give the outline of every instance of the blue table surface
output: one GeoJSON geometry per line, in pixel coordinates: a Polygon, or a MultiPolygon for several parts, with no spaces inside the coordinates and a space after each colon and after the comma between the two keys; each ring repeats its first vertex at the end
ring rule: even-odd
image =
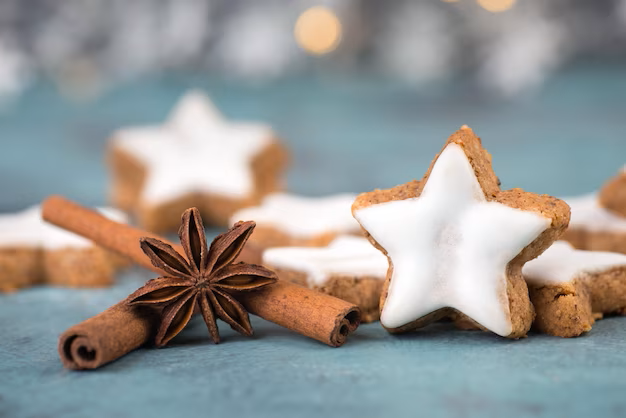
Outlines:
{"type": "MultiPolygon", "coordinates": [[[[197,320],[165,349],[141,349],[95,372],[74,372],[62,369],[55,347],[61,331],[113,305],[152,275],[137,268],[120,274],[116,286],[95,290],[35,288],[0,296],[0,417],[222,416],[313,417],[326,416],[355,417],[398,416],[459,417],[492,416],[574,417],[626,415],[626,318],[611,318],[598,322],[587,336],[570,340],[534,334],[520,341],[509,341],[487,333],[458,331],[445,324],[433,325],[410,335],[390,336],[376,323],[361,326],[345,346],[336,350],[254,317],[255,336],[249,340],[222,326],[223,344],[210,344],[204,325],[197,320]]],[[[506,102],[487,97],[462,84],[436,85],[417,91],[372,76],[291,79],[260,87],[192,75],[145,80],[108,90],[95,101],[77,101],[61,96],[54,87],[43,82],[0,111],[0,211],[15,211],[37,202],[50,193],[60,193],[88,205],[106,204],[107,174],[103,158],[108,133],[120,126],[159,122],[177,97],[190,86],[206,89],[229,118],[269,120],[291,149],[294,157],[288,180],[291,191],[311,195],[389,187],[421,176],[447,136],[464,123],[473,127],[494,157],[494,168],[505,186],[562,196],[591,192],[623,165],[626,152],[626,75],[621,68],[579,68],[555,76],[537,96],[506,102]]]]}

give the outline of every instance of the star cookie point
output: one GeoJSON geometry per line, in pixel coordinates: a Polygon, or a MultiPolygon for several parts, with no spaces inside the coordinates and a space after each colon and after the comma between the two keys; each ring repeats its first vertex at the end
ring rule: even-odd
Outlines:
{"type": "Polygon", "coordinates": [[[560,337],[575,337],[589,331],[597,318],[610,313],[623,313],[626,306],[624,295],[626,295],[626,255],[612,252],[578,250],[565,241],[557,241],[540,256],[524,265],[523,273],[529,287],[531,299],[538,315],[533,326],[539,331],[560,337]]]}
{"type": "Polygon", "coordinates": [[[566,231],[563,238],[579,249],[594,251],[601,251],[616,252],[626,254],[626,174],[623,167],[616,176],[610,179],[606,183],[599,191],[580,196],[563,198],[571,208],[571,219],[570,226],[566,231]]]}
{"type": "Polygon", "coordinates": [[[607,182],[601,189],[599,195],[599,203],[605,208],[615,215],[623,218],[626,217],[626,165],[619,170],[618,174],[607,182]]]}

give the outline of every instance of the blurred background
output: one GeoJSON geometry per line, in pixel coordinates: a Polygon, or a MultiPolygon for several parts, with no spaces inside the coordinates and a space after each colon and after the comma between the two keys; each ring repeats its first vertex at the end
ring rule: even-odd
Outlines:
{"type": "Polygon", "coordinates": [[[623,136],[626,105],[626,0],[397,0],[390,2],[375,0],[277,1],[269,0],[0,0],[0,210],[15,210],[35,202],[51,192],[63,193],[92,205],[106,201],[106,171],[104,161],[107,137],[118,127],[161,122],[184,90],[195,87],[205,90],[229,118],[268,120],[293,150],[295,160],[288,180],[292,189],[307,195],[388,187],[420,176],[447,136],[464,123],[473,127],[494,155],[494,164],[506,187],[519,186],[535,191],[563,195],[591,191],[621,167],[626,150],[623,136]]]}
{"type": "Polygon", "coordinates": [[[173,71],[190,71],[222,74],[247,81],[264,82],[281,77],[315,73],[375,73],[402,80],[417,89],[422,84],[462,77],[498,94],[509,96],[526,93],[564,66],[583,60],[613,60],[622,58],[626,48],[626,0],[585,0],[427,0],[417,1],[341,0],[284,2],[271,0],[74,0],[1,0],[0,5],[0,88],[4,94],[17,94],[40,76],[52,79],[63,88],[79,93],[101,89],[113,83],[148,75],[173,71]]]}

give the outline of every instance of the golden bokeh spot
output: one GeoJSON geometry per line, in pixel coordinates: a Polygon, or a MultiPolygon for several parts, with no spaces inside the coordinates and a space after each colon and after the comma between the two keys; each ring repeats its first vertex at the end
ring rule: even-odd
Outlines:
{"type": "Polygon", "coordinates": [[[304,11],[298,18],[295,24],[294,31],[294,37],[299,46],[307,52],[313,54],[319,55],[331,52],[336,49],[340,42],[342,34],[342,26],[340,21],[336,14],[329,8],[322,6],[315,6],[304,11]]]}
{"type": "Polygon", "coordinates": [[[487,11],[495,13],[503,12],[512,8],[515,4],[517,0],[477,0],[478,4],[487,11]]]}

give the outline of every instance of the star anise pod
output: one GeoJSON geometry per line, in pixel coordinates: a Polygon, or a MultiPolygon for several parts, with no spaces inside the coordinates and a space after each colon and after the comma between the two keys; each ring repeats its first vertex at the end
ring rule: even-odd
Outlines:
{"type": "Polygon", "coordinates": [[[129,297],[129,303],[158,305],[162,307],[161,322],[155,341],[157,346],[164,346],[186,326],[197,306],[205,321],[212,339],[217,344],[220,340],[216,317],[227,323],[235,330],[249,337],[253,333],[248,314],[242,305],[236,299],[237,292],[253,291],[276,281],[276,274],[270,270],[258,265],[243,263],[233,263],[243,248],[255,226],[254,221],[238,222],[227,232],[217,236],[208,249],[203,224],[198,209],[192,208],[185,211],[182,217],[182,224],[179,230],[179,236],[186,258],[169,245],[159,240],[147,237],[140,240],[141,248],[150,259],[153,265],[166,272],[167,276],[157,278],[149,281],[129,297]]]}

